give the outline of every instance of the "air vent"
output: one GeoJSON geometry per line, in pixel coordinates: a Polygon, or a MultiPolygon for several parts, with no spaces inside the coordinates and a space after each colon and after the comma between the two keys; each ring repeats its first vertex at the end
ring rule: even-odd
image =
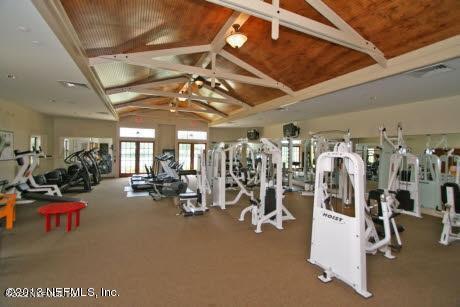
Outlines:
{"type": "Polygon", "coordinates": [[[428,77],[442,73],[448,72],[454,70],[453,68],[441,63],[429,66],[414,70],[408,73],[408,75],[418,78],[428,77]]]}
{"type": "Polygon", "coordinates": [[[68,88],[77,88],[77,87],[89,89],[87,85],[83,83],[80,83],[68,81],[56,81],[65,87],[68,88]]]}

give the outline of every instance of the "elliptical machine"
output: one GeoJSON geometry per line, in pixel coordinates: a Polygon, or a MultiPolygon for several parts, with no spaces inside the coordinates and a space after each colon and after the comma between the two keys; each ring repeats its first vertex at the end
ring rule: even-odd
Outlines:
{"type": "Polygon", "coordinates": [[[63,192],[70,192],[71,189],[75,187],[82,187],[84,192],[88,192],[92,190],[90,174],[88,167],[84,158],[85,150],[81,150],[73,153],[68,156],[64,161],[65,163],[69,165],[68,169],[63,168],[59,168],[45,174],[46,182],[58,185],[63,192]]]}

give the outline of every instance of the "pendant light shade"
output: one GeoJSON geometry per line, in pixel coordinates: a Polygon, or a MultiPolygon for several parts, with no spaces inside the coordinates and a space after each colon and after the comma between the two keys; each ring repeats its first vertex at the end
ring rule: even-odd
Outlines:
{"type": "Polygon", "coordinates": [[[247,36],[239,31],[240,25],[234,23],[233,28],[234,29],[230,35],[226,37],[226,41],[231,47],[236,48],[241,48],[247,40],[248,39],[247,36]]]}

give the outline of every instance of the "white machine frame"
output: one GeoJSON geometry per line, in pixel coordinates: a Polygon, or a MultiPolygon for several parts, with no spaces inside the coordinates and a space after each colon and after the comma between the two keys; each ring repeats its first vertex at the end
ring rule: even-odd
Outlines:
{"type": "Polygon", "coordinates": [[[391,238],[390,222],[397,229],[392,214],[391,206],[385,201],[381,203],[383,214],[382,218],[386,236],[382,240],[378,236],[365,201],[365,184],[366,180],[364,162],[359,155],[350,151],[346,144],[338,144],[333,152],[324,152],[317,158],[312,230],[311,251],[308,261],[324,269],[324,273],[318,277],[322,282],[330,282],[334,276],[350,285],[359,294],[367,298],[372,295],[367,289],[366,253],[374,254],[378,251],[384,252],[386,257],[393,259],[389,245],[391,238]],[[354,191],[353,195],[355,214],[350,216],[333,211],[328,201],[327,185],[324,184],[325,174],[333,171],[336,159],[342,159],[343,163],[354,191]]]}
{"type": "Polygon", "coordinates": [[[446,194],[447,201],[444,205],[444,212],[442,221],[443,225],[443,229],[441,235],[439,243],[447,246],[452,242],[460,239],[460,232],[453,232],[452,227],[460,227],[460,214],[456,213],[455,206],[459,206],[460,204],[456,204],[454,197],[454,192],[453,188],[448,186],[446,189],[447,196],[446,194]]]}
{"type": "Polygon", "coordinates": [[[283,183],[283,171],[281,151],[278,146],[266,138],[262,138],[261,141],[263,145],[261,149],[260,185],[260,190],[259,195],[260,201],[256,202],[253,198],[251,205],[242,210],[239,221],[244,221],[245,215],[250,212],[252,225],[256,226],[255,233],[262,233],[262,225],[267,223],[272,225],[281,230],[283,229],[283,221],[290,220],[295,220],[295,218],[286,208],[283,203],[284,194],[283,183]],[[267,187],[272,187],[275,186],[276,208],[271,212],[265,215],[265,199],[267,187]],[[267,180],[267,163],[270,155],[272,164],[276,164],[275,182],[267,180]]]}
{"type": "Polygon", "coordinates": [[[33,176],[33,173],[37,166],[40,158],[45,158],[47,157],[41,150],[32,150],[14,156],[16,160],[21,160],[22,164],[18,170],[16,175],[10,185],[13,187],[10,193],[16,193],[20,199],[21,192],[17,190],[14,186],[23,183],[27,184],[30,188],[27,190],[30,192],[45,192],[46,195],[62,196],[62,193],[57,185],[41,185],[37,184],[33,176]]]}
{"type": "Polygon", "coordinates": [[[242,148],[243,140],[231,145],[227,149],[223,149],[222,146],[216,149],[213,159],[217,159],[213,163],[215,167],[215,171],[213,173],[213,205],[225,210],[227,205],[234,205],[238,203],[243,195],[248,196],[251,200],[254,199],[254,195],[253,191],[249,191],[241,181],[241,179],[234,172],[234,160],[236,151],[242,148]],[[234,200],[226,201],[226,194],[225,196],[226,185],[225,187],[227,173],[226,170],[226,152],[228,152],[229,162],[229,168],[228,173],[233,180],[237,185],[239,191],[234,200]]]}
{"type": "Polygon", "coordinates": [[[382,147],[386,141],[393,148],[394,152],[390,158],[388,173],[388,183],[385,189],[386,192],[390,191],[403,190],[409,191],[411,199],[414,201],[414,206],[413,211],[411,211],[400,209],[395,209],[395,211],[420,218],[422,217],[421,212],[419,181],[419,174],[420,166],[418,157],[408,152],[408,149],[404,141],[402,131],[402,127],[398,124],[398,133],[396,139],[392,139],[387,136],[386,129],[380,126],[380,143],[382,147]],[[404,164],[410,167],[412,170],[410,181],[401,182],[398,178],[398,174],[404,165],[404,164]],[[415,178],[412,182],[411,178],[415,178]]]}
{"type": "Polygon", "coordinates": [[[181,198],[182,193],[179,196],[179,201],[181,205],[181,209],[183,210],[185,215],[196,215],[200,212],[203,213],[209,210],[207,206],[207,194],[211,193],[210,185],[206,175],[207,171],[206,172],[205,150],[202,150],[198,157],[199,165],[196,176],[197,180],[196,185],[197,185],[197,189],[196,193],[184,193],[184,195],[196,195],[196,197],[185,197],[181,198]]]}

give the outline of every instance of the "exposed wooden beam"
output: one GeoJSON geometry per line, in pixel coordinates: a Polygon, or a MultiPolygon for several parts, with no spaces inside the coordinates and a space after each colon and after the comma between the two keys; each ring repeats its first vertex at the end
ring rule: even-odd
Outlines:
{"type": "MultiPolygon", "coordinates": [[[[133,116],[146,118],[151,119],[164,119],[164,115],[159,115],[155,116],[155,114],[141,113],[139,113],[137,109],[136,111],[125,112],[119,114],[119,117],[129,117],[133,116]]],[[[186,113],[182,116],[176,115],[178,119],[191,119],[191,118],[208,123],[212,122],[206,118],[197,115],[197,114],[188,112],[190,113],[186,113]]]]}
{"type": "Polygon", "coordinates": [[[215,93],[221,96],[230,100],[231,101],[235,101],[234,105],[235,104],[236,104],[245,108],[252,107],[252,106],[241,100],[236,98],[228,93],[227,93],[222,89],[218,87],[213,87],[207,82],[206,81],[203,85],[203,88],[207,88],[206,89],[215,93]]]}
{"type": "Polygon", "coordinates": [[[187,82],[189,80],[186,76],[182,76],[180,77],[174,77],[166,79],[153,81],[149,82],[136,82],[128,85],[122,86],[113,87],[105,90],[106,95],[109,95],[117,93],[125,92],[128,90],[122,90],[127,88],[140,89],[149,88],[159,86],[167,85],[177,83],[187,82]]]}
{"type": "MultiPolygon", "coordinates": [[[[222,112],[213,110],[211,109],[197,109],[189,107],[179,107],[173,108],[169,106],[165,105],[154,105],[144,102],[133,102],[129,103],[125,103],[114,105],[115,109],[118,109],[124,107],[133,107],[147,109],[160,110],[171,111],[169,110],[174,109],[178,112],[184,112],[188,113],[191,112],[214,114],[224,117],[224,116],[219,113],[223,113],[222,112]]],[[[225,114],[224,112],[225,116],[228,116],[225,114]]]]}
{"type": "Polygon", "coordinates": [[[123,62],[128,64],[141,66],[156,69],[162,69],[176,71],[191,74],[196,74],[205,77],[212,78],[212,77],[225,79],[266,87],[277,88],[281,90],[286,88],[284,85],[278,82],[242,75],[227,72],[216,69],[215,73],[211,70],[193,66],[169,62],[150,59],[149,61],[143,57],[137,57],[135,53],[130,55],[119,55],[103,56],[97,57],[113,61],[123,62]]]}
{"type": "Polygon", "coordinates": [[[282,84],[282,87],[280,87],[280,90],[292,96],[294,95],[294,91],[287,86],[279,82],[262,72],[256,68],[240,59],[228,52],[224,50],[220,50],[219,55],[240,67],[265,80],[282,84]]]}
{"type": "Polygon", "coordinates": [[[316,21],[310,18],[305,17],[282,8],[278,8],[272,4],[262,1],[232,0],[206,0],[206,1],[257,17],[271,22],[275,20],[281,25],[312,36],[362,52],[368,54],[378,62],[383,68],[386,64],[386,60],[382,52],[374,45],[370,42],[357,36],[353,33],[335,28],[316,21]]]}
{"type": "Polygon", "coordinates": [[[126,92],[131,92],[140,94],[144,95],[162,97],[179,98],[183,98],[191,100],[199,101],[214,102],[226,103],[239,104],[237,100],[233,99],[209,97],[197,95],[182,93],[168,92],[159,90],[143,88],[133,87],[125,87],[116,89],[106,90],[106,94],[109,95],[121,93],[126,92]]]}
{"type": "Polygon", "coordinates": [[[194,101],[193,103],[198,106],[202,108],[211,112],[213,111],[218,115],[225,118],[229,116],[225,113],[210,105],[200,101],[194,101]]]}
{"type": "Polygon", "coordinates": [[[114,58],[119,59],[125,57],[135,57],[139,59],[147,60],[158,57],[180,55],[207,52],[211,51],[211,45],[203,45],[184,47],[173,48],[156,50],[148,51],[133,53],[117,54],[111,55],[107,55],[95,57],[89,59],[89,65],[93,66],[98,64],[110,62],[110,58],[114,58]]]}

